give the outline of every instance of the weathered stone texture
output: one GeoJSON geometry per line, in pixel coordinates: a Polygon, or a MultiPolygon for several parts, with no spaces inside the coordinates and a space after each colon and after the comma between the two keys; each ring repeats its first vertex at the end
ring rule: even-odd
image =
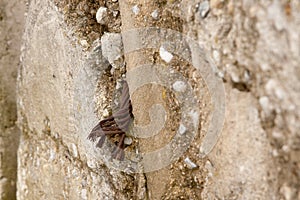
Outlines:
{"type": "Polygon", "coordinates": [[[255,100],[250,94],[245,94],[235,89],[227,92],[227,105],[226,120],[222,134],[220,138],[219,142],[209,156],[210,161],[206,163],[206,167],[209,171],[209,175],[207,178],[207,184],[202,195],[203,199],[215,199],[222,197],[225,199],[276,199],[277,171],[271,166],[275,166],[270,153],[270,145],[265,131],[261,128],[258,110],[257,111],[255,100]]]}
{"type": "MultiPolygon", "coordinates": [[[[261,155],[272,154],[269,158],[264,160],[259,168],[260,174],[251,170],[252,181],[257,176],[257,185],[269,183],[267,178],[261,174],[271,173],[272,169],[276,168],[278,174],[269,186],[273,188],[276,198],[294,199],[300,198],[299,183],[299,160],[300,156],[299,151],[299,118],[300,114],[299,103],[300,93],[299,82],[300,28],[299,1],[264,1],[259,3],[254,1],[228,1],[210,0],[210,12],[204,19],[196,8],[201,5],[196,2],[183,7],[186,18],[190,23],[186,23],[186,30],[192,37],[197,36],[199,42],[214,61],[227,86],[240,90],[242,93],[238,95],[236,107],[230,105],[236,102],[227,102],[226,123],[231,122],[231,117],[239,110],[256,108],[256,112],[251,115],[259,117],[249,124],[243,120],[245,113],[240,113],[237,119],[232,122],[233,130],[228,129],[226,124],[219,142],[216,148],[221,150],[236,145],[234,141],[247,140],[253,137],[248,135],[241,139],[242,129],[251,131],[256,126],[261,134],[257,135],[257,139],[251,143],[253,150],[262,150],[253,156],[260,158],[261,155]],[[266,135],[270,146],[266,148],[260,148],[266,135]],[[245,98],[252,98],[252,101],[241,105],[245,98]],[[231,140],[223,138],[228,136],[231,140]]],[[[270,193],[257,187],[252,191],[263,198],[271,199],[270,193]]],[[[238,160],[247,153],[248,144],[238,146],[237,151],[241,151],[241,155],[236,155],[238,160]]],[[[233,174],[218,176],[220,181],[231,179],[233,174]]],[[[233,152],[228,152],[225,157],[230,161],[233,152]]],[[[248,186],[241,186],[241,193],[248,190],[248,186]]],[[[236,93],[226,90],[229,97],[236,93]]],[[[235,179],[225,185],[234,185],[235,179]]],[[[216,160],[222,160],[224,155],[220,155],[216,160]]],[[[218,195],[223,198],[226,192],[218,195]]],[[[243,162],[248,163],[250,157],[243,162]]]]}
{"type": "MultiPolygon", "coordinates": [[[[22,133],[18,155],[18,199],[180,199],[300,199],[299,183],[300,177],[300,137],[299,133],[300,103],[300,69],[300,5],[298,0],[284,1],[275,0],[257,2],[252,0],[234,1],[211,0],[207,1],[172,0],[154,1],[120,0],[101,1],[94,4],[90,1],[47,1],[29,1],[18,83],[18,117],[22,133]],[[178,35],[187,35],[202,47],[198,49],[191,45],[185,48],[192,60],[189,64],[180,59],[186,54],[174,55],[168,59],[161,58],[160,49],[131,52],[124,56],[127,72],[142,64],[149,62],[169,67],[185,76],[193,86],[198,98],[200,126],[199,133],[181,158],[168,167],[154,172],[131,176],[113,169],[107,165],[110,155],[103,154],[107,149],[96,149],[92,143],[85,138],[98,119],[109,113],[109,103],[118,78],[126,72],[121,55],[116,68],[105,68],[109,65],[102,56],[101,47],[101,37],[105,31],[111,32],[107,36],[123,31],[127,31],[133,28],[152,26],[172,29],[180,32],[169,38],[185,47],[178,35]],[[211,96],[219,91],[209,89],[209,81],[214,78],[223,82],[227,99],[215,99],[226,104],[225,121],[221,136],[212,152],[207,157],[201,157],[200,144],[207,133],[213,110],[223,110],[213,105],[214,101],[211,96]],[[106,6],[108,20],[101,21],[101,25],[96,23],[96,6],[106,6]],[[214,74],[209,74],[205,67],[209,63],[214,74]],[[196,167],[191,168],[186,161],[188,157],[196,167]],[[198,69],[191,66],[199,64],[198,69]]],[[[150,85],[132,95],[133,109],[136,113],[136,122],[148,123],[151,117],[142,112],[150,107],[156,99],[165,100],[169,116],[174,117],[166,124],[167,128],[163,132],[164,139],[157,137],[155,144],[150,140],[139,141],[140,149],[146,151],[166,142],[179,125],[176,120],[177,110],[172,95],[161,88],[156,89],[150,85]],[[145,101],[145,92],[150,97],[145,101]]],[[[124,48],[138,44],[137,38],[131,35],[122,34],[124,48]]],[[[142,42],[151,44],[157,38],[153,38],[142,42]]],[[[111,64],[115,61],[115,56],[111,59],[106,56],[111,64]]],[[[140,71],[138,75],[142,77],[144,72],[140,71]]],[[[1,62],[6,58],[1,54],[1,62]]],[[[15,95],[9,100],[14,101],[15,95]]]]}
{"type": "Polygon", "coordinates": [[[88,133],[97,121],[94,111],[94,90],[102,59],[98,60],[98,70],[94,65],[97,61],[97,56],[91,56],[73,41],[69,40],[68,29],[64,23],[63,18],[51,1],[30,1],[25,30],[22,57],[22,65],[20,69],[18,80],[18,108],[19,122],[22,132],[21,140],[18,155],[18,199],[129,199],[132,189],[124,190],[131,182],[117,171],[109,170],[95,154],[99,154],[87,138],[88,133]]]}
{"type": "Polygon", "coordinates": [[[0,2],[0,199],[7,200],[11,200],[16,199],[17,163],[17,149],[19,141],[19,130],[16,125],[17,116],[16,103],[16,81],[19,62],[21,40],[24,22],[24,14],[25,6],[24,2],[12,1],[5,0],[0,2]]]}

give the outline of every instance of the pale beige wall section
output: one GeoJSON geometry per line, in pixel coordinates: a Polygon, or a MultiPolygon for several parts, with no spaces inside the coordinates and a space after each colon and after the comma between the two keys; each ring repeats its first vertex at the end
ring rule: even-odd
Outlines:
{"type": "Polygon", "coordinates": [[[16,103],[16,85],[17,71],[19,63],[20,49],[21,40],[23,31],[24,19],[25,4],[23,1],[9,0],[1,0],[0,3],[0,199],[5,200],[11,200],[16,199],[17,159],[17,151],[19,139],[19,131],[16,125],[17,116],[16,103]]]}
{"type": "Polygon", "coordinates": [[[97,52],[89,55],[69,39],[68,30],[61,16],[51,1],[31,1],[28,8],[27,18],[23,44],[24,44],[21,58],[22,62],[18,79],[18,114],[19,122],[22,132],[18,156],[18,188],[17,195],[18,199],[112,199],[127,199],[132,189],[122,192],[127,185],[126,177],[113,170],[109,171],[98,157],[99,153],[87,138],[90,131],[97,121],[93,106],[94,90],[97,76],[101,73],[101,58],[97,58],[97,52]],[[94,62],[98,63],[97,72],[94,62]]]}
{"type": "Polygon", "coordinates": [[[219,197],[226,199],[276,199],[277,173],[276,169],[272,167],[275,164],[272,160],[272,156],[269,151],[270,147],[265,131],[260,127],[259,113],[255,104],[255,99],[248,94],[245,94],[235,89],[227,92],[227,105],[226,120],[222,134],[219,142],[209,156],[210,162],[205,166],[209,169],[209,174],[207,178],[207,184],[202,195],[203,199],[215,199],[219,197]]]}

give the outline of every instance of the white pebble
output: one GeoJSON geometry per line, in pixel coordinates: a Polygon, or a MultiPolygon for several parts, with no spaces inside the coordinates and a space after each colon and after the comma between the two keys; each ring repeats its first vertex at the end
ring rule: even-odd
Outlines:
{"type": "Polygon", "coordinates": [[[184,162],[188,165],[186,166],[190,169],[193,169],[197,167],[197,165],[193,162],[191,161],[189,157],[186,157],[184,160],[184,162]]]}
{"type": "Polygon", "coordinates": [[[199,117],[199,115],[197,111],[192,110],[192,111],[189,112],[189,115],[192,119],[194,127],[198,127],[199,117]]]}
{"type": "Polygon", "coordinates": [[[180,124],[179,129],[179,133],[182,135],[186,132],[187,128],[182,124],[180,124]]]}
{"type": "Polygon", "coordinates": [[[97,165],[96,164],[95,160],[87,160],[87,163],[88,167],[93,168],[91,169],[96,168],[97,165]]]}
{"type": "Polygon", "coordinates": [[[104,109],[103,113],[103,117],[108,117],[109,115],[109,110],[108,109],[104,109]]]}
{"type": "Polygon", "coordinates": [[[245,166],[241,165],[240,167],[239,165],[239,170],[242,174],[245,170],[245,166]]]}
{"type": "Polygon", "coordinates": [[[113,66],[110,71],[110,74],[113,75],[115,71],[115,68],[113,66]]]}
{"type": "Polygon", "coordinates": [[[220,60],[221,60],[219,51],[215,50],[213,50],[213,57],[216,62],[220,62],[220,60]]]}
{"type": "Polygon", "coordinates": [[[264,96],[259,98],[259,103],[262,108],[264,111],[264,112],[268,113],[270,110],[270,103],[268,97],[264,96]]]}
{"type": "Polygon", "coordinates": [[[74,177],[78,176],[78,171],[75,169],[74,168],[71,172],[74,177]]]}
{"type": "Polygon", "coordinates": [[[184,92],[186,89],[186,83],[182,81],[177,81],[174,83],[173,84],[172,86],[173,88],[176,92],[184,92]]]}
{"type": "Polygon", "coordinates": [[[173,57],[174,56],[162,47],[160,47],[159,53],[161,58],[166,62],[169,63],[172,59],[173,57]]]}
{"type": "Polygon", "coordinates": [[[132,138],[128,137],[125,137],[124,142],[125,145],[131,145],[133,141],[132,138]]]}
{"type": "Polygon", "coordinates": [[[283,145],[282,148],[283,151],[287,153],[288,151],[289,153],[290,149],[288,145],[283,145]]]}
{"type": "Polygon", "coordinates": [[[132,10],[135,15],[137,15],[140,11],[139,7],[137,6],[139,5],[136,5],[132,7],[132,10]]]}
{"type": "Polygon", "coordinates": [[[271,69],[270,65],[268,63],[264,63],[260,65],[260,67],[263,71],[267,71],[271,69]]]}
{"type": "Polygon", "coordinates": [[[245,82],[249,82],[250,80],[250,75],[248,70],[247,69],[244,73],[244,78],[245,82]]]}
{"type": "Polygon", "coordinates": [[[54,160],[56,156],[56,152],[55,151],[51,149],[50,152],[49,160],[50,162],[54,160]]]}
{"type": "Polygon", "coordinates": [[[220,78],[224,78],[224,72],[220,71],[218,71],[217,74],[220,78]]]}
{"type": "Polygon", "coordinates": [[[71,147],[73,156],[76,157],[78,156],[78,153],[76,145],[73,143],[72,142],[71,147]]]}
{"type": "Polygon", "coordinates": [[[151,13],[152,18],[157,19],[158,19],[158,10],[157,9],[155,10],[151,13]]]}
{"type": "Polygon", "coordinates": [[[210,172],[214,171],[213,170],[213,167],[210,161],[208,159],[205,164],[205,168],[210,172]]]}
{"type": "Polygon", "coordinates": [[[231,73],[230,71],[231,80],[236,83],[240,82],[240,80],[239,76],[236,72],[232,71],[231,73]]]}
{"type": "Polygon", "coordinates": [[[80,40],[80,44],[85,47],[87,47],[89,45],[87,41],[88,40],[80,40]]]}
{"type": "Polygon", "coordinates": [[[116,90],[120,89],[122,86],[121,82],[119,81],[117,81],[116,84],[116,90]]]}
{"type": "Polygon", "coordinates": [[[123,45],[122,38],[121,34],[117,33],[103,33],[105,34],[101,37],[102,53],[103,55],[108,61],[112,66],[114,68],[119,68],[123,66],[122,58],[123,52],[123,45]]]}
{"type": "Polygon", "coordinates": [[[106,24],[108,19],[107,18],[107,8],[105,7],[100,7],[97,12],[96,15],[96,19],[98,23],[104,25],[106,24]]]}
{"type": "Polygon", "coordinates": [[[279,154],[277,150],[275,149],[273,149],[272,154],[274,157],[278,157],[279,154]]]}
{"type": "Polygon", "coordinates": [[[81,198],[83,199],[87,199],[87,190],[86,189],[82,189],[81,192],[81,198]]]}
{"type": "Polygon", "coordinates": [[[265,88],[268,94],[272,94],[274,89],[275,89],[277,84],[276,84],[275,80],[271,79],[266,83],[265,88]]]}
{"type": "Polygon", "coordinates": [[[119,15],[119,11],[118,10],[114,10],[116,11],[113,11],[113,16],[116,17],[119,15]]]}
{"type": "Polygon", "coordinates": [[[114,103],[117,107],[119,105],[119,101],[116,99],[115,98],[114,103]]]}
{"type": "Polygon", "coordinates": [[[275,94],[277,98],[282,100],[283,99],[284,99],[286,95],[285,96],[285,92],[280,88],[278,88],[275,90],[275,94]]]}
{"type": "Polygon", "coordinates": [[[283,139],[283,137],[284,137],[282,133],[277,131],[273,131],[272,133],[272,137],[276,139],[283,139]]]}
{"type": "Polygon", "coordinates": [[[209,2],[207,1],[203,1],[205,2],[200,3],[199,9],[200,15],[202,18],[205,18],[207,15],[210,9],[209,2]]]}
{"type": "Polygon", "coordinates": [[[292,200],[293,198],[294,192],[292,188],[290,187],[285,183],[280,189],[280,193],[283,194],[284,198],[287,200],[292,200]]]}

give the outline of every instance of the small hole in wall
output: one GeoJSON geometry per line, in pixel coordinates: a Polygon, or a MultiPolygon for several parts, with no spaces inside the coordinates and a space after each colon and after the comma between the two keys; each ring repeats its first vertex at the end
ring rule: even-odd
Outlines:
{"type": "Polygon", "coordinates": [[[246,83],[240,82],[232,82],[232,87],[239,90],[240,91],[245,92],[249,92],[250,90],[249,84],[248,86],[246,83]]]}

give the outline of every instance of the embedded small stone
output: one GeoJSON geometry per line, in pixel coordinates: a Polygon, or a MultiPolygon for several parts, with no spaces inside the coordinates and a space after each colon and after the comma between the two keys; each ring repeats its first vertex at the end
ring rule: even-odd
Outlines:
{"type": "Polygon", "coordinates": [[[188,113],[192,120],[193,124],[195,127],[198,126],[199,118],[199,113],[197,111],[193,110],[188,113]]]}
{"type": "Polygon", "coordinates": [[[283,151],[287,153],[288,152],[290,151],[290,147],[287,145],[283,145],[282,148],[283,151]]]}
{"type": "Polygon", "coordinates": [[[125,145],[131,145],[133,141],[132,138],[128,137],[125,137],[124,142],[125,145]]]}
{"type": "Polygon", "coordinates": [[[117,10],[116,10],[112,12],[114,17],[117,17],[119,15],[119,11],[117,10]]]}
{"type": "Polygon", "coordinates": [[[137,6],[139,5],[136,5],[132,7],[132,10],[135,15],[137,15],[140,11],[139,7],[137,6]]]}
{"type": "Polygon", "coordinates": [[[278,149],[273,149],[272,153],[273,157],[278,157],[279,155],[278,151],[276,150],[278,149]]]}
{"type": "Polygon", "coordinates": [[[186,89],[186,83],[182,81],[176,81],[172,86],[175,91],[180,92],[184,92],[186,89]]]}
{"type": "Polygon", "coordinates": [[[281,133],[282,132],[274,131],[273,130],[272,135],[273,138],[278,140],[279,139],[283,139],[284,137],[285,136],[281,133]]]}
{"type": "Polygon", "coordinates": [[[105,34],[101,37],[102,53],[103,55],[108,61],[112,66],[114,68],[119,68],[123,66],[124,65],[123,56],[123,47],[122,38],[121,34],[117,33],[103,33],[105,34]]]}
{"type": "Polygon", "coordinates": [[[294,195],[294,191],[295,192],[292,188],[287,185],[289,184],[284,183],[282,187],[280,189],[280,193],[283,194],[284,198],[287,200],[292,200],[294,195]]]}
{"type": "Polygon", "coordinates": [[[217,74],[220,78],[224,78],[224,72],[220,71],[218,71],[217,74]]]}
{"type": "Polygon", "coordinates": [[[203,1],[205,2],[201,2],[199,6],[199,9],[200,15],[203,19],[204,18],[206,17],[210,9],[209,1],[203,1]]]}
{"type": "Polygon", "coordinates": [[[108,117],[109,115],[110,114],[108,109],[104,109],[103,113],[103,117],[108,117]]]}
{"type": "Polygon", "coordinates": [[[99,24],[105,25],[107,23],[108,19],[107,8],[105,7],[100,7],[97,12],[96,15],[96,19],[99,24]]]}
{"type": "Polygon", "coordinates": [[[110,73],[112,76],[114,74],[115,70],[115,68],[111,68],[110,73]]]}
{"type": "Polygon", "coordinates": [[[96,168],[97,165],[96,164],[95,160],[87,160],[87,163],[88,167],[93,168],[91,169],[96,168]]]}
{"type": "Polygon", "coordinates": [[[234,71],[232,71],[231,73],[230,71],[230,76],[232,81],[236,83],[240,82],[240,79],[238,74],[234,71]]]}
{"type": "Polygon", "coordinates": [[[166,62],[169,63],[172,59],[173,57],[174,56],[162,47],[160,47],[159,53],[161,58],[166,62]]]}
{"type": "Polygon", "coordinates": [[[179,129],[179,133],[182,135],[186,132],[187,128],[182,124],[180,124],[179,129]]]}
{"type": "Polygon", "coordinates": [[[251,77],[250,78],[250,74],[248,70],[247,69],[244,73],[244,80],[245,82],[249,82],[251,77]]]}
{"type": "Polygon", "coordinates": [[[264,96],[259,98],[259,103],[262,108],[263,111],[268,115],[270,115],[272,109],[271,108],[270,102],[268,98],[269,97],[264,96]]]}
{"type": "Polygon", "coordinates": [[[155,10],[151,13],[152,18],[157,19],[158,19],[158,14],[159,14],[157,9],[155,10]]]}
{"type": "Polygon", "coordinates": [[[214,171],[213,170],[213,167],[210,161],[208,159],[205,164],[205,168],[210,172],[214,171]]]}
{"type": "Polygon", "coordinates": [[[189,157],[186,157],[184,160],[184,162],[188,165],[186,166],[190,169],[193,169],[197,167],[197,165],[193,162],[191,161],[189,157]]]}
{"type": "Polygon", "coordinates": [[[90,46],[89,45],[88,43],[87,40],[80,40],[80,44],[84,47],[90,46]]]}
{"type": "Polygon", "coordinates": [[[122,86],[121,82],[119,81],[117,81],[116,84],[116,90],[120,89],[122,86]]]}
{"type": "Polygon", "coordinates": [[[264,63],[260,65],[260,67],[263,71],[267,71],[271,70],[271,68],[269,64],[270,63],[264,63]]]}
{"type": "Polygon", "coordinates": [[[259,102],[262,107],[264,110],[268,109],[269,105],[269,101],[268,97],[264,96],[262,97],[260,97],[259,102]]]}
{"type": "Polygon", "coordinates": [[[81,198],[83,199],[87,199],[87,190],[86,189],[82,189],[81,192],[81,198]]]}
{"type": "Polygon", "coordinates": [[[55,151],[51,149],[50,152],[49,160],[50,162],[54,160],[56,157],[56,152],[55,151]]]}
{"type": "Polygon", "coordinates": [[[216,62],[220,62],[221,59],[220,54],[218,50],[213,50],[213,57],[216,62]]]}
{"type": "Polygon", "coordinates": [[[76,145],[73,143],[72,142],[71,147],[72,153],[74,157],[77,157],[78,155],[78,153],[76,145]]]}

